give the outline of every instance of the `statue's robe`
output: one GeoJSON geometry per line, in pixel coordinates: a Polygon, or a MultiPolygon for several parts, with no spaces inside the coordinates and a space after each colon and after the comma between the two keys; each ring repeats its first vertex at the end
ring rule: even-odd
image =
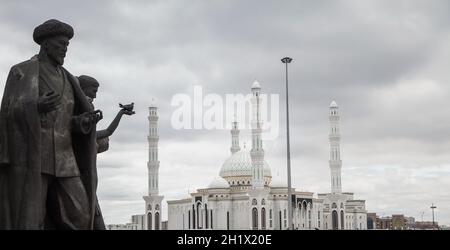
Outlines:
{"type": "MultiPolygon", "coordinates": [[[[39,63],[37,55],[29,60],[14,66],[10,70],[4,91],[0,112],[0,229],[40,229],[40,223],[39,218],[42,213],[40,204],[41,194],[41,119],[38,111],[39,83],[39,63]]],[[[96,131],[95,124],[88,128],[77,123],[75,118],[72,129],[72,146],[84,186],[88,195],[90,216],[90,228],[93,228],[96,199],[97,178],[96,163],[96,131]]],[[[78,79],[64,69],[66,74],[73,89],[75,100],[74,117],[93,110],[79,85],[78,79]]]]}

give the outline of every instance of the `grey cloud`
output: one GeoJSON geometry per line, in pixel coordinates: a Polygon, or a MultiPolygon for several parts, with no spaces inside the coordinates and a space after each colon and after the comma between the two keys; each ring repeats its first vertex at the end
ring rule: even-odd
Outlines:
{"type": "Polygon", "coordinates": [[[341,122],[344,187],[367,201],[368,210],[383,213],[407,213],[417,217],[431,199],[442,207],[439,215],[444,223],[450,224],[449,203],[446,197],[450,141],[446,128],[450,121],[448,71],[450,64],[448,1],[282,1],[141,1],[47,1],[36,3],[5,1],[0,2],[0,88],[2,92],[9,67],[36,54],[39,47],[31,41],[32,29],[46,19],[56,18],[74,25],[76,34],[70,45],[65,66],[75,75],[86,74],[96,77],[101,83],[96,107],[103,110],[105,117],[98,128],[105,128],[118,112],[118,103],[135,102],[137,114],[131,117],[124,117],[117,131],[112,137],[110,150],[99,156],[100,187],[99,194],[107,222],[125,222],[131,213],[141,213],[143,208],[142,197],[147,189],[147,108],[152,97],[156,97],[160,113],[160,175],[161,192],[175,196],[180,192],[207,185],[217,174],[223,161],[229,156],[230,137],[228,131],[174,130],[169,122],[175,107],[170,106],[171,98],[178,93],[190,94],[194,85],[201,85],[206,93],[215,93],[223,96],[229,93],[248,93],[255,77],[260,81],[264,92],[280,94],[280,135],[277,140],[265,142],[266,158],[272,166],[273,174],[284,178],[285,160],[284,68],[279,59],[287,55],[295,59],[290,65],[291,147],[295,186],[318,193],[329,191],[328,146],[328,105],[333,99],[338,102],[342,116],[341,122]]]}

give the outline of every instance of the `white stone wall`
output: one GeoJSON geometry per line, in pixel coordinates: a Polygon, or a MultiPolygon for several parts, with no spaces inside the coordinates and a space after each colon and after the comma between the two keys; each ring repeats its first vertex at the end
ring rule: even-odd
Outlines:
{"type": "MultiPolygon", "coordinates": [[[[201,215],[200,226],[204,229],[223,230],[227,230],[227,212],[229,212],[229,229],[234,230],[247,230],[252,229],[252,210],[254,207],[258,209],[258,229],[262,229],[262,208],[264,207],[266,211],[266,230],[280,230],[280,211],[281,213],[281,229],[284,230],[288,229],[287,217],[287,198],[284,190],[275,190],[275,193],[265,193],[262,191],[258,194],[247,195],[246,193],[231,194],[227,191],[218,193],[202,193],[202,202],[200,207],[201,215]],[[206,228],[206,220],[204,212],[206,202],[208,210],[208,228],[206,228]],[[214,225],[211,229],[211,209],[213,213],[212,221],[214,225]],[[253,199],[256,199],[256,205],[253,204],[253,199]],[[261,204],[263,199],[265,204],[261,204]]],[[[304,198],[308,199],[312,199],[312,203],[304,201],[301,207],[297,206],[294,210],[294,228],[301,230],[313,230],[317,228],[323,230],[332,230],[332,218],[331,211],[336,210],[338,214],[338,229],[342,229],[341,224],[347,230],[354,230],[367,229],[367,217],[364,201],[354,200],[346,200],[351,195],[343,194],[338,195],[334,194],[320,195],[319,199],[310,197],[308,193],[304,198]],[[344,211],[344,222],[341,221],[341,211],[344,211]],[[333,203],[337,204],[333,209],[333,203]]],[[[192,209],[194,198],[190,199],[182,200],[175,202],[169,202],[168,209],[168,229],[189,229],[189,215],[188,211],[192,209]]],[[[191,222],[191,230],[194,224],[191,222]]]]}
{"type": "Polygon", "coordinates": [[[295,229],[303,230],[314,229],[314,224],[315,218],[317,218],[313,205],[311,202],[304,201],[302,202],[297,204],[297,205],[293,212],[294,214],[293,218],[294,226],[295,229]]]}
{"type": "Polygon", "coordinates": [[[352,220],[352,226],[348,229],[357,230],[367,230],[367,215],[366,213],[356,212],[351,214],[352,220]]]}
{"type": "Polygon", "coordinates": [[[313,220],[312,218],[313,229],[317,228],[318,229],[323,229],[324,220],[323,205],[321,202],[314,202],[313,200],[313,220]]]}
{"type": "Polygon", "coordinates": [[[232,229],[233,223],[232,217],[233,218],[232,212],[231,201],[226,200],[222,200],[217,202],[217,207],[214,214],[215,218],[214,229],[221,230],[227,230],[227,212],[229,212],[229,224],[230,222],[229,228],[232,229]]]}
{"type": "Polygon", "coordinates": [[[184,203],[170,204],[169,202],[168,207],[168,225],[167,225],[169,230],[183,230],[183,229],[187,230],[189,225],[189,220],[188,222],[189,217],[188,212],[191,207],[191,203],[190,202],[186,202],[184,203]]]}
{"type": "Polygon", "coordinates": [[[273,227],[274,230],[280,230],[280,211],[281,213],[281,230],[285,230],[288,228],[287,217],[288,210],[287,207],[287,200],[281,199],[275,199],[273,202],[273,210],[274,214],[273,227]]]}
{"type": "Polygon", "coordinates": [[[232,229],[235,230],[248,230],[249,228],[249,222],[248,218],[249,214],[249,201],[247,200],[237,200],[239,201],[234,201],[232,207],[232,213],[231,211],[232,216],[233,217],[229,219],[232,221],[232,229]]]}
{"type": "Polygon", "coordinates": [[[328,211],[324,213],[325,218],[324,219],[325,224],[323,225],[323,229],[332,230],[332,212],[335,210],[338,214],[338,229],[341,230],[343,225],[345,230],[367,230],[367,212],[365,209],[365,201],[359,200],[353,200],[353,194],[349,193],[343,193],[341,194],[332,194],[320,195],[319,197],[323,198],[324,209],[328,211]],[[344,220],[342,221],[341,215],[341,211],[344,211],[344,220]],[[336,203],[335,207],[332,206],[336,203]]]}

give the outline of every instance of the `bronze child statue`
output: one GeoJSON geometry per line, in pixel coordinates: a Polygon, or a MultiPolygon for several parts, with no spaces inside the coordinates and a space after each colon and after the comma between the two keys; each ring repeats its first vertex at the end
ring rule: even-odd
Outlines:
{"type": "MultiPolygon", "coordinates": [[[[135,114],[134,110],[134,103],[126,105],[119,104],[121,110],[117,114],[115,118],[107,128],[96,132],[97,148],[97,153],[101,153],[107,151],[109,147],[109,136],[111,136],[117,128],[121,119],[122,115],[131,115],[135,114]]],[[[86,75],[82,75],[78,77],[81,87],[86,96],[87,99],[94,109],[93,101],[96,97],[97,92],[99,87],[99,82],[94,78],[86,75]]],[[[94,221],[94,230],[105,230],[106,228],[103,219],[100,207],[97,199],[97,204],[94,221]]],[[[103,117],[102,113],[98,112],[102,118],[103,117]]]]}

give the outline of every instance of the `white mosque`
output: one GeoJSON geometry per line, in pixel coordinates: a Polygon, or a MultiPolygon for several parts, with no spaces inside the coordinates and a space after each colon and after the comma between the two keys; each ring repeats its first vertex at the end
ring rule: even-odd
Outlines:
{"type": "MultiPolygon", "coordinates": [[[[283,230],[288,229],[288,190],[286,182],[277,179],[273,180],[270,166],[264,159],[265,153],[263,146],[260,116],[261,90],[260,84],[255,81],[251,87],[253,111],[252,130],[252,144],[250,149],[240,147],[238,123],[233,121],[231,132],[231,156],[224,161],[217,177],[205,188],[199,189],[182,199],[167,201],[168,207],[167,229],[172,230],[283,230]]],[[[331,192],[315,196],[313,192],[298,191],[293,187],[291,201],[294,229],[302,230],[307,229],[336,230],[367,230],[367,213],[364,200],[353,200],[353,193],[343,193],[341,189],[341,173],[342,163],[340,159],[340,141],[339,122],[340,118],[338,105],[333,101],[329,108],[330,133],[329,137],[330,149],[331,192]]],[[[138,229],[156,230],[161,229],[161,203],[164,197],[158,194],[158,172],[159,166],[158,155],[157,108],[153,104],[150,108],[149,121],[149,160],[148,164],[149,178],[149,195],[144,197],[146,208],[145,214],[132,217],[135,223],[141,224],[138,229]]]]}

